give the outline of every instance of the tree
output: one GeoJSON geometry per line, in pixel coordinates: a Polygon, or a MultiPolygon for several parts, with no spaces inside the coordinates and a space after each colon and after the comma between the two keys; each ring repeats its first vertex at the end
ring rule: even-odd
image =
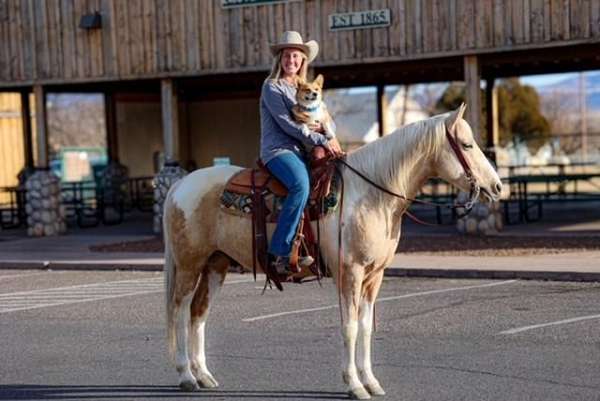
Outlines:
{"type": "MultiPolygon", "coordinates": [[[[504,145],[514,140],[524,140],[532,150],[536,150],[547,141],[550,135],[550,126],[545,117],[541,114],[540,99],[535,89],[528,85],[521,85],[519,78],[512,78],[501,81],[497,88],[498,99],[499,129],[500,144],[504,145]]],[[[439,99],[437,106],[439,112],[454,110],[465,100],[465,85],[451,84],[439,99]]],[[[482,110],[482,122],[486,122],[485,110],[482,110]]],[[[482,90],[482,105],[484,105],[484,94],[482,90]]]]}

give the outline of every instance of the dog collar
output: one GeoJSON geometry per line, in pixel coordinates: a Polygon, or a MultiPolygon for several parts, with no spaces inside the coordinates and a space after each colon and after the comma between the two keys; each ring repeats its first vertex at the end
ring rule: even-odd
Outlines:
{"type": "Polygon", "coordinates": [[[318,110],[319,106],[310,107],[306,107],[301,105],[300,106],[304,111],[309,112],[313,112],[317,110],[318,110]]]}

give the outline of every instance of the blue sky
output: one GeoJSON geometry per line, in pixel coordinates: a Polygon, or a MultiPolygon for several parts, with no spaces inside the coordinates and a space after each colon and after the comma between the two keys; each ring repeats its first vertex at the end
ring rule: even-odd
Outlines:
{"type": "Polygon", "coordinates": [[[562,73],[560,74],[550,74],[536,75],[522,76],[520,79],[521,82],[532,86],[542,86],[556,83],[566,79],[577,77],[579,73],[562,73]]]}
{"type": "MultiPolygon", "coordinates": [[[[533,86],[538,86],[551,85],[564,80],[571,79],[579,77],[580,72],[573,72],[571,73],[552,74],[536,75],[524,76],[520,77],[521,82],[533,86]]],[[[600,74],[600,70],[593,70],[589,71],[586,71],[586,77],[596,77],[600,74]]],[[[597,81],[597,77],[595,80],[597,81]]]]}

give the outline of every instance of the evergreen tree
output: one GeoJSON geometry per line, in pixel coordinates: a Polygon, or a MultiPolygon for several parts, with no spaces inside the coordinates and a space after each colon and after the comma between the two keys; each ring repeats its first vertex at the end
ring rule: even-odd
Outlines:
{"type": "MultiPolygon", "coordinates": [[[[500,145],[505,145],[511,141],[520,140],[525,141],[530,148],[534,150],[538,148],[546,142],[550,135],[550,125],[540,110],[540,100],[535,88],[528,85],[522,85],[517,77],[501,81],[497,87],[498,97],[498,110],[500,145]]],[[[451,84],[442,95],[436,106],[439,112],[454,110],[465,100],[465,85],[451,84]]],[[[482,110],[481,119],[485,128],[485,110],[482,110]]],[[[484,94],[482,90],[482,105],[485,105],[484,94]]]]}

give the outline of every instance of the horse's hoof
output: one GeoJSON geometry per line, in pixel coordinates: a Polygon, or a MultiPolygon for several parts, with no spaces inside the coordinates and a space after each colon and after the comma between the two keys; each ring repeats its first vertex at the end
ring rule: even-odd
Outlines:
{"type": "Polygon", "coordinates": [[[196,382],[197,381],[184,381],[179,384],[179,386],[182,391],[189,392],[198,391],[200,388],[196,382]]]}
{"type": "Polygon", "coordinates": [[[351,399],[365,400],[371,398],[371,396],[367,390],[363,387],[358,387],[349,391],[349,395],[351,399]]]}
{"type": "Polygon", "coordinates": [[[375,383],[364,384],[365,389],[373,396],[382,396],[386,394],[385,392],[379,383],[375,382],[375,383]]]}
{"type": "Polygon", "coordinates": [[[199,375],[197,379],[197,383],[203,388],[215,388],[219,386],[218,382],[209,374],[202,374],[204,375],[199,375]]]}

